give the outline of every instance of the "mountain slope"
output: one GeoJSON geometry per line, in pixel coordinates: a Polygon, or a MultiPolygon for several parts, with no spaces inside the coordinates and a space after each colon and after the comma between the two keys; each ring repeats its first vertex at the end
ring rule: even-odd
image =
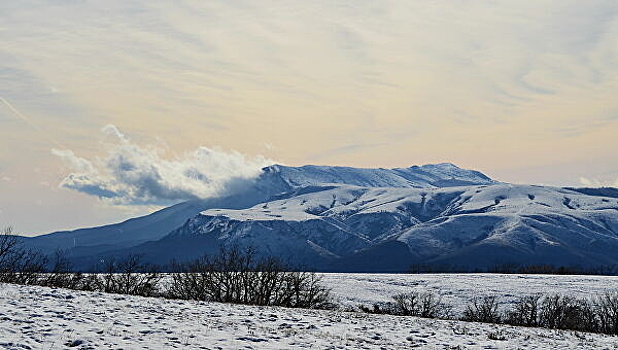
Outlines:
{"type": "Polygon", "coordinates": [[[462,195],[462,202],[456,204],[455,209],[449,217],[440,217],[410,228],[396,239],[414,248],[419,262],[448,265],[466,268],[490,268],[496,265],[512,263],[520,265],[547,264],[571,266],[575,265],[588,267],[618,264],[618,200],[609,198],[588,196],[573,191],[548,187],[503,185],[488,187],[475,192],[468,191],[462,195]]]}
{"type": "Polygon", "coordinates": [[[192,217],[204,210],[211,208],[228,208],[232,209],[247,208],[263,201],[277,193],[282,189],[262,186],[258,183],[254,183],[243,192],[222,198],[198,199],[180,203],[163,209],[148,215],[128,220],[120,223],[91,228],[80,229],[72,231],[62,231],[34,237],[23,237],[22,239],[27,247],[40,250],[47,253],[60,249],[65,250],[72,256],[99,254],[108,251],[126,248],[150,241],[160,239],[192,217]]]}
{"type": "Polygon", "coordinates": [[[314,186],[297,190],[278,199],[240,210],[211,209],[202,212],[162,239],[137,247],[134,253],[159,252],[157,258],[192,259],[198,253],[224,245],[252,246],[265,255],[275,255],[323,270],[352,271],[404,271],[412,264],[437,264],[469,269],[487,269],[499,264],[512,263],[521,265],[542,264],[593,266],[618,264],[618,199],[586,195],[566,189],[521,185],[497,184],[446,188],[370,188],[344,185],[314,186]],[[191,242],[191,250],[181,249],[182,242],[191,242]]]}

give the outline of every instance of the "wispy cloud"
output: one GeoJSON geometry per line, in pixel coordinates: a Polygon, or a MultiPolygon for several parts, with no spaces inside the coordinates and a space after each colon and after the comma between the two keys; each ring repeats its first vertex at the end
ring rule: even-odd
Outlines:
{"type": "Polygon", "coordinates": [[[216,197],[240,191],[261,173],[261,168],[274,162],[260,156],[250,158],[236,151],[226,151],[216,148],[200,147],[194,151],[172,159],[166,159],[162,151],[157,148],[135,144],[114,125],[108,125],[102,129],[109,147],[107,156],[90,160],[76,156],[72,150],[63,150],[53,149],[52,154],[61,158],[67,166],[74,172],[67,175],[61,183],[62,187],[99,197],[112,203],[123,204],[167,204],[181,200],[216,197]]]}
{"type": "MultiPolygon", "coordinates": [[[[197,125],[224,147],[236,147],[229,142],[245,128],[254,131],[242,135],[249,142],[261,145],[266,134],[269,142],[286,146],[281,150],[283,157],[297,159],[341,146],[334,137],[322,138],[322,128],[304,124],[307,119],[318,125],[328,124],[334,135],[371,129],[348,122],[369,110],[374,114],[382,127],[393,133],[408,129],[426,135],[407,142],[408,149],[419,149],[432,140],[434,152],[449,153],[449,147],[436,142],[444,134],[462,133],[451,125],[463,114],[480,116],[465,132],[469,140],[468,150],[487,146],[495,133],[507,140],[515,134],[532,139],[536,133],[550,139],[562,127],[601,117],[604,107],[618,107],[612,99],[616,92],[618,32],[618,4],[614,1],[498,1],[434,2],[386,1],[381,3],[316,1],[294,5],[272,3],[256,5],[226,1],[158,3],[154,2],[109,0],[103,5],[95,1],[41,2],[25,1],[4,6],[0,18],[7,29],[0,33],[0,41],[11,43],[0,48],[0,54],[9,69],[26,72],[46,86],[53,86],[70,95],[72,101],[87,108],[99,124],[112,122],[119,125],[128,117],[159,134],[178,119],[185,121],[172,126],[190,136],[197,125]],[[301,146],[319,138],[311,151],[301,146]],[[530,125],[541,120],[543,125],[529,133],[530,125]]],[[[169,142],[186,147],[185,138],[171,134],[169,142]]],[[[583,138],[586,133],[585,122],[576,135],[583,138]]],[[[20,82],[10,78],[9,84],[18,90],[20,82]]],[[[367,143],[383,142],[375,137],[367,143]]]]}

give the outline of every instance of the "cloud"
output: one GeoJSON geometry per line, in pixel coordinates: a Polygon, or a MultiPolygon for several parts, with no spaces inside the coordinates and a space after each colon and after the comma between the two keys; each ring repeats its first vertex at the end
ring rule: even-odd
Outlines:
{"type": "Polygon", "coordinates": [[[77,156],[73,151],[52,149],[52,153],[60,158],[74,172],[67,175],[59,186],[95,196],[115,204],[135,204],[140,205],[151,204],[162,205],[189,199],[218,197],[237,192],[252,182],[260,173],[262,168],[274,162],[261,156],[249,157],[236,151],[227,151],[217,148],[199,147],[194,151],[172,159],[164,158],[163,152],[157,148],[140,146],[132,142],[114,125],[109,125],[101,129],[109,142],[109,136],[115,137],[115,142],[108,145],[109,149],[106,157],[90,160],[77,156]]]}
{"type": "Polygon", "coordinates": [[[126,137],[115,125],[109,124],[104,127],[100,130],[108,137],[113,137],[122,142],[123,143],[128,143],[129,140],[126,137]]]}
{"type": "Polygon", "coordinates": [[[64,150],[52,149],[52,154],[57,156],[61,158],[71,169],[79,173],[93,173],[95,170],[93,166],[92,162],[82,158],[77,157],[72,150],[64,150]]]}

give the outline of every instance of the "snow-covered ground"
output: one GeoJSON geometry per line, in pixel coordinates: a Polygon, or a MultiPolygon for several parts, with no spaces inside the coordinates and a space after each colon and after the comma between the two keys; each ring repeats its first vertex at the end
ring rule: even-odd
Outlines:
{"type": "Polygon", "coordinates": [[[589,297],[602,294],[609,291],[618,291],[618,276],[573,276],[498,274],[359,274],[328,273],[322,274],[324,284],[328,286],[339,303],[346,306],[356,307],[360,304],[370,306],[374,303],[392,301],[392,296],[399,293],[409,292],[413,290],[428,291],[441,295],[443,300],[454,308],[455,312],[460,313],[471,299],[478,296],[491,295],[497,296],[504,303],[512,302],[525,295],[544,294],[556,293],[578,297],[589,297]]]}
{"type": "MultiPolygon", "coordinates": [[[[618,349],[618,338],[603,335],[495,325],[333,311],[259,307],[148,298],[37,287],[0,284],[0,348],[13,349],[170,349],[286,349],[301,348],[324,349],[406,349],[412,347],[437,349],[618,349]]],[[[538,291],[548,291],[582,295],[606,290],[617,286],[618,279],[612,277],[485,275],[343,275],[329,274],[324,279],[342,301],[352,303],[387,300],[389,294],[415,287],[439,288],[444,295],[451,295],[454,301],[463,301],[480,294],[515,295],[538,291]]]]}

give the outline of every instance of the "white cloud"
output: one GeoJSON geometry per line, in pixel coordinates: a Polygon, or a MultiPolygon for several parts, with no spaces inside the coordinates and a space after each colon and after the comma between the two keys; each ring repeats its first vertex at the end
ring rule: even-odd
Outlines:
{"type": "Polygon", "coordinates": [[[145,147],[133,143],[113,125],[107,125],[101,132],[117,137],[116,143],[111,144],[106,157],[89,160],[76,156],[72,150],[52,150],[53,154],[61,158],[73,172],[67,175],[60,186],[105,199],[115,204],[164,204],[181,200],[216,197],[236,192],[248,185],[256,177],[260,174],[261,168],[274,162],[261,156],[249,157],[235,151],[227,151],[217,148],[200,147],[195,150],[180,157],[169,159],[163,157],[163,152],[153,147],[145,147]]]}
{"type": "Polygon", "coordinates": [[[101,130],[107,138],[108,137],[113,137],[119,141],[123,143],[128,143],[129,141],[126,137],[115,125],[109,124],[104,127],[101,130]]]}
{"type": "Polygon", "coordinates": [[[77,157],[72,150],[64,150],[52,149],[51,151],[53,155],[60,157],[73,171],[80,173],[91,173],[96,172],[91,162],[85,159],[77,157]]]}

